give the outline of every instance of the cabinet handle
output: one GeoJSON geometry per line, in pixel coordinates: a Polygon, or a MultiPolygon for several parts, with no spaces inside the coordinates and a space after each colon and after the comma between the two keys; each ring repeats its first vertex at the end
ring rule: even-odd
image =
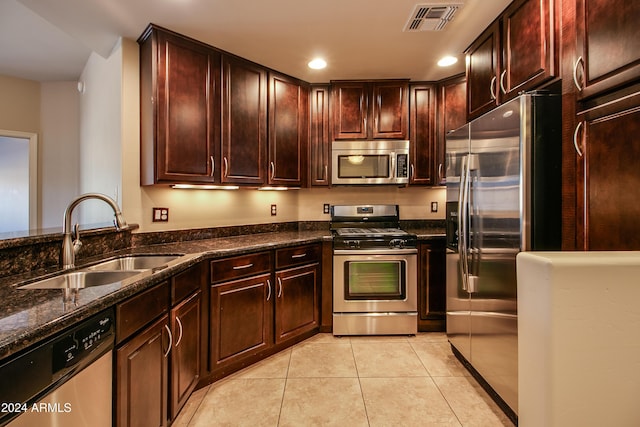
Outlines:
{"type": "Polygon", "coordinates": [[[275,176],[275,166],[273,161],[271,161],[270,164],[270,181],[273,181],[275,176]]]}
{"type": "Polygon", "coordinates": [[[255,264],[251,263],[248,263],[250,264],[247,264],[239,266],[233,266],[233,270],[240,270],[252,267],[255,264]]]}
{"type": "Polygon", "coordinates": [[[410,179],[413,180],[415,175],[415,168],[413,162],[410,166],[410,179]]]}
{"type": "Polygon", "coordinates": [[[213,177],[215,172],[215,164],[214,157],[212,156],[210,156],[211,166],[211,175],[209,176],[213,177]]]}
{"type": "Polygon", "coordinates": [[[439,163],[438,170],[438,180],[440,183],[443,179],[442,172],[443,168],[443,164],[441,163],[439,163]]]}
{"type": "Polygon", "coordinates": [[[271,280],[267,279],[268,292],[267,299],[265,300],[269,301],[271,296],[271,286],[270,281],[271,280]]]}
{"type": "Polygon", "coordinates": [[[584,74],[584,61],[582,56],[579,56],[574,65],[573,72],[573,80],[575,85],[578,90],[578,91],[582,91],[583,87],[582,86],[578,80],[578,74],[577,76],[578,68],[579,64],[582,63],[583,72],[584,74]]]}
{"type": "Polygon", "coordinates": [[[573,141],[575,149],[578,155],[581,157],[583,156],[583,153],[578,145],[577,139],[579,131],[583,124],[582,120],[581,122],[579,122],[575,129],[573,137],[573,141]]]}
{"type": "Polygon", "coordinates": [[[226,157],[227,156],[223,157],[223,176],[226,178],[228,174],[228,161],[226,157]]]}
{"type": "Polygon", "coordinates": [[[506,74],[507,70],[505,70],[501,73],[500,78],[500,88],[503,94],[505,94],[508,92],[505,90],[504,83],[504,78],[506,74]]]}
{"type": "Polygon", "coordinates": [[[323,177],[326,181],[328,178],[328,165],[325,165],[324,168],[324,177],[323,177]]]}
{"type": "Polygon", "coordinates": [[[171,331],[168,325],[166,323],[164,326],[168,334],[169,338],[169,345],[165,353],[164,352],[164,357],[167,358],[171,350],[172,346],[173,339],[171,331]]]}
{"type": "Polygon", "coordinates": [[[282,295],[282,282],[280,277],[277,278],[278,284],[278,293],[277,297],[280,298],[282,295]]]}
{"type": "Polygon", "coordinates": [[[176,320],[178,324],[179,328],[179,336],[177,341],[175,344],[176,348],[179,345],[182,339],[183,335],[183,326],[178,316],[176,316],[176,320]]]}
{"type": "Polygon", "coordinates": [[[491,98],[492,100],[496,100],[497,97],[495,87],[497,79],[497,77],[495,76],[493,76],[490,83],[490,90],[491,98]]]}
{"type": "Polygon", "coordinates": [[[291,258],[303,258],[307,256],[307,255],[306,251],[305,253],[301,254],[292,255],[291,258]]]}

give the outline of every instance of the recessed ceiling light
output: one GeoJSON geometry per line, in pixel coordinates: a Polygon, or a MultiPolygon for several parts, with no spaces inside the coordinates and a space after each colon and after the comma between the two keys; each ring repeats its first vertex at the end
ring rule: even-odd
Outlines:
{"type": "Polygon", "coordinates": [[[320,58],[316,58],[314,59],[308,63],[309,68],[316,69],[324,69],[327,65],[326,61],[324,59],[320,58]]]}
{"type": "Polygon", "coordinates": [[[449,66],[454,64],[457,63],[458,59],[456,57],[450,56],[445,56],[438,61],[437,64],[442,67],[449,66]]]}

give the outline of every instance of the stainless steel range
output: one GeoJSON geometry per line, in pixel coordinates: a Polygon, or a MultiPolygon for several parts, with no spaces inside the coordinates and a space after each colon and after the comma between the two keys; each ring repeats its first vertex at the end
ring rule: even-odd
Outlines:
{"type": "Polygon", "coordinates": [[[384,335],[391,334],[408,335],[417,333],[417,237],[399,228],[399,207],[395,205],[376,205],[354,206],[337,205],[331,207],[331,228],[334,235],[333,244],[333,335],[384,335]]]}

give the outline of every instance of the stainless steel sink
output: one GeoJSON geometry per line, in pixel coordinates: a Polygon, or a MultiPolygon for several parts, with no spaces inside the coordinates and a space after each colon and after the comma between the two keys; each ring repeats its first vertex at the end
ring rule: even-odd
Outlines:
{"type": "Polygon", "coordinates": [[[180,257],[180,255],[129,255],[102,262],[84,269],[82,271],[121,271],[144,270],[150,270],[157,269],[180,257]]]}
{"type": "Polygon", "coordinates": [[[128,278],[141,274],[141,271],[88,271],[74,271],[57,276],[41,280],[25,285],[19,286],[18,289],[78,289],[105,285],[116,284],[128,278]]]}

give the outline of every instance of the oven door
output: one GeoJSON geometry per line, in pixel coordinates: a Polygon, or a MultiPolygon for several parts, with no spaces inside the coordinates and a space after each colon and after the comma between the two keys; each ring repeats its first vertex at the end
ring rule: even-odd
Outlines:
{"type": "Polygon", "coordinates": [[[388,250],[334,250],[334,274],[333,278],[334,290],[334,313],[397,312],[415,312],[417,308],[417,249],[390,249],[388,250]]]}

